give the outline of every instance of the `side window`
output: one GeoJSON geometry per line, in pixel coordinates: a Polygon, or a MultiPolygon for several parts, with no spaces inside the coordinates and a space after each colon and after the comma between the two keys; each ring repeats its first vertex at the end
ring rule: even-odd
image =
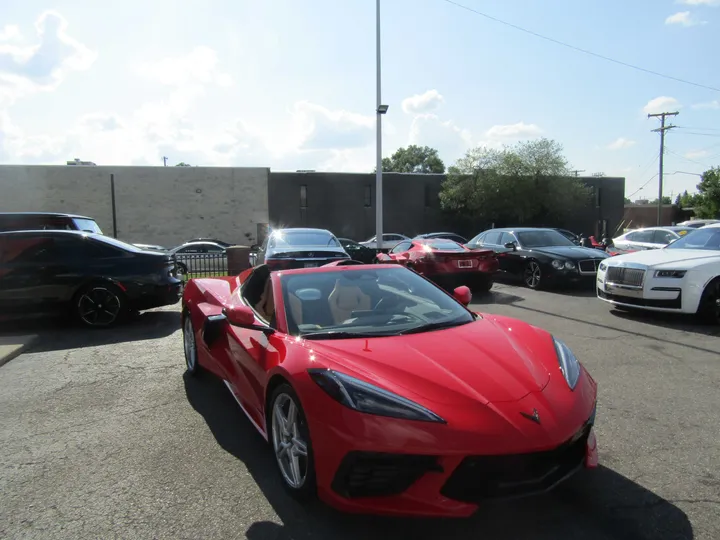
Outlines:
{"type": "Polygon", "coordinates": [[[649,230],[639,231],[632,233],[633,237],[630,241],[636,242],[640,242],[653,243],[653,235],[655,231],[649,230]]]}
{"type": "Polygon", "coordinates": [[[399,236],[394,234],[384,234],[383,237],[384,241],[394,242],[398,242],[403,239],[399,236]]]}
{"type": "Polygon", "coordinates": [[[7,256],[12,262],[20,264],[36,264],[48,262],[57,256],[57,252],[54,239],[50,237],[15,237],[10,243],[7,256]]]}
{"type": "Polygon", "coordinates": [[[669,231],[661,230],[655,230],[653,236],[652,242],[659,244],[668,244],[677,237],[669,231]]]}
{"type": "Polygon", "coordinates": [[[412,242],[401,242],[391,249],[390,253],[401,253],[408,250],[412,246],[412,242]]]}
{"type": "Polygon", "coordinates": [[[517,243],[517,239],[510,233],[506,232],[504,232],[500,237],[499,245],[503,246],[508,243],[513,242],[517,243]]]}
{"type": "Polygon", "coordinates": [[[194,254],[198,254],[206,252],[204,247],[195,245],[191,246],[189,246],[182,248],[176,252],[179,254],[187,254],[189,255],[194,254]]]}
{"type": "Polygon", "coordinates": [[[206,247],[206,252],[209,253],[215,253],[217,254],[222,253],[225,251],[221,246],[212,244],[208,244],[206,247]]]}
{"type": "Polygon", "coordinates": [[[486,232],[482,238],[482,244],[487,245],[500,245],[500,238],[503,233],[497,232],[486,232]]]}

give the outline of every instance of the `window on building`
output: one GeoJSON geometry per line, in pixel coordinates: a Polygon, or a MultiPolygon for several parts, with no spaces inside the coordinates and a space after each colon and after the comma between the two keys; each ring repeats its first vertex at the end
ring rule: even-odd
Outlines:
{"type": "Polygon", "coordinates": [[[372,205],[372,187],[369,183],[365,186],[364,197],[364,206],[367,207],[371,207],[372,205]]]}
{"type": "Polygon", "coordinates": [[[307,186],[305,185],[301,185],[300,188],[300,207],[303,209],[307,208],[307,186]]]}

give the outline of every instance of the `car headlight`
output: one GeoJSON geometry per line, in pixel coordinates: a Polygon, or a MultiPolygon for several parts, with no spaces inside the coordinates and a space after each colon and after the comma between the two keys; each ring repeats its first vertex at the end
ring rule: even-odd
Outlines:
{"type": "Polygon", "coordinates": [[[607,264],[603,262],[604,263],[600,263],[599,268],[599,270],[604,272],[607,268],[607,264]]]}
{"type": "Polygon", "coordinates": [[[444,419],[417,403],[358,379],[330,369],[309,369],[308,372],[312,379],[331,397],[343,405],[359,412],[376,415],[411,420],[446,423],[444,419]]]}
{"type": "Polygon", "coordinates": [[[566,269],[571,270],[575,269],[575,263],[571,261],[566,261],[564,265],[566,269]]]}
{"type": "Polygon", "coordinates": [[[571,390],[574,390],[580,375],[580,366],[579,362],[573,353],[565,343],[553,337],[553,340],[557,355],[560,368],[571,390]]]}
{"type": "Polygon", "coordinates": [[[687,272],[687,270],[658,270],[654,273],[656,278],[683,278],[687,272]]]}

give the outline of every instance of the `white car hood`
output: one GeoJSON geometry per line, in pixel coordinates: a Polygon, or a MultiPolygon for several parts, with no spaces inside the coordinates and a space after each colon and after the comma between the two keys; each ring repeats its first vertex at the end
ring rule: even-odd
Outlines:
{"type": "Polygon", "coordinates": [[[610,266],[634,266],[638,264],[650,267],[665,267],[675,269],[687,269],[706,264],[720,264],[720,251],[714,250],[682,249],[657,249],[655,250],[646,250],[625,254],[606,259],[604,262],[610,266]]]}

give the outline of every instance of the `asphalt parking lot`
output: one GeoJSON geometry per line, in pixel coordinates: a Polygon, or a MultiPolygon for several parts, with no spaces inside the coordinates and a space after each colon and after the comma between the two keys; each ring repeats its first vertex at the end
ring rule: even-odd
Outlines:
{"type": "Polygon", "coordinates": [[[222,384],[208,376],[196,381],[185,378],[178,308],[153,311],[116,330],[89,332],[70,327],[46,330],[33,348],[0,368],[0,452],[2,456],[0,538],[147,539],[247,538],[251,540],[306,539],[584,539],[719,539],[720,530],[720,329],[696,325],[692,319],[617,312],[594,298],[592,291],[539,292],[498,284],[491,294],[473,303],[478,310],[516,317],[548,329],[569,344],[599,383],[598,439],[602,468],[576,477],[547,496],[489,505],[467,520],[393,519],[339,514],[319,504],[301,506],[284,494],[271,453],[222,384]]]}

